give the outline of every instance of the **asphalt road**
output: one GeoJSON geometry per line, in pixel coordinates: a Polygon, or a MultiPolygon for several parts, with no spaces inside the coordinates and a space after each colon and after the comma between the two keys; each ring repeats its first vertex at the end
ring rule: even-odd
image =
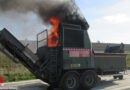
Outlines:
{"type": "Polygon", "coordinates": [[[101,77],[101,80],[99,84],[97,84],[97,86],[91,90],[130,90],[130,70],[126,72],[126,75],[124,75],[124,79],[122,80],[114,80],[112,76],[109,76],[101,77]]]}
{"type": "MultiPolygon", "coordinates": [[[[105,76],[101,77],[101,81],[95,86],[96,87],[91,90],[130,90],[130,70],[128,71],[127,72],[125,76],[124,74],[124,79],[122,80],[114,80],[112,76],[105,76]]],[[[17,87],[18,89],[19,90],[46,90],[46,89],[48,85],[45,83],[39,80],[33,80],[29,81],[25,81],[19,82],[8,83],[7,82],[6,87],[8,86],[9,87],[17,87]]]]}

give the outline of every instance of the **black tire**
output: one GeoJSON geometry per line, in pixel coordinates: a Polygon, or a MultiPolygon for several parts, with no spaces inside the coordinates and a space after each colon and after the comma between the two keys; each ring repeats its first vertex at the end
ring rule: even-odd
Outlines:
{"type": "Polygon", "coordinates": [[[81,87],[84,89],[90,89],[94,87],[96,85],[97,81],[97,75],[95,71],[90,71],[92,70],[88,71],[87,71],[82,74],[80,81],[81,87]]]}
{"type": "Polygon", "coordinates": [[[47,90],[53,90],[55,88],[53,86],[49,86],[47,90]]]}
{"type": "Polygon", "coordinates": [[[76,72],[68,72],[66,73],[65,73],[60,82],[59,87],[63,89],[64,90],[78,90],[80,84],[79,83],[79,74],[76,72]]]}
{"type": "Polygon", "coordinates": [[[113,76],[114,79],[117,79],[117,76],[113,76]]]}
{"type": "Polygon", "coordinates": [[[119,80],[122,80],[123,79],[123,75],[121,76],[119,76],[119,80]]]}

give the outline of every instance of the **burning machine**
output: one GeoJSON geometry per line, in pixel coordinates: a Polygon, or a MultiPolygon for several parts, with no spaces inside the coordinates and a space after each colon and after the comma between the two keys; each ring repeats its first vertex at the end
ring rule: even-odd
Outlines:
{"type": "MultiPolygon", "coordinates": [[[[77,90],[80,86],[84,88],[92,88],[97,82],[97,75],[109,73],[110,74],[116,74],[120,72],[125,70],[126,66],[126,55],[124,54],[95,54],[92,49],[91,43],[87,32],[88,26],[87,22],[85,28],[81,26],[83,25],[78,24],[74,25],[75,24],[66,24],[62,23],[59,19],[55,18],[51,18],[50,20],[54,25],[54,29],[53,27],[52,32],[48,37],[48,31],[46,30],[42,32],[37,35],[37,53],[35,54],[25,46],[20,43],[10,32],[5,29],[3,29],[0,33],[0,44],[1,42],[0,48],[3,52],[11,58],[16,61],[19,61],[24,65],[38,78],[48,83],[53,87],[60,87],[64,89],[62,90],[77,90]],[[44,38],[39,38],[44,34],[46,34],[44,38]],[[107,61],[107,65],[105,64],[107,61]]],[[[119,76],[120,79],[124,78],[122,77],[124,76],[119,76]]]]}

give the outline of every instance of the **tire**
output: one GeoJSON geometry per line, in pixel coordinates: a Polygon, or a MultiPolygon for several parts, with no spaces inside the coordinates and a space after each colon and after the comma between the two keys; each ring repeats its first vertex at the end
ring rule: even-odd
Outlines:
{"type": "Polygon", "coordinates": [[[90,89],[94,87],[96,85],[97,81],[97,75],[95,71],[87,71],[83,73],[80,80],[81,87],[84,89],[90,89]]]}
{"type": "Polygon", "coordinates": [[[119,76],[119,80],[122,80],[123,79],[123,75],[121,76],[119,76]]]}
{"type": "Polygon", "coordinates": [[[113,76],[114,79],[117,79],[117,76],[113,76]]]}
{"type": "Polygon", "coordinates": [[[47,90],[53,90],[55,88],[53,86],[49,86],[47,90]]]}
{"type": "Polygon", "coordinates": [[[79,81],[79,74],[76,72],[68,72],[66,73],[65,73],[60,82],[59,87],[63,89],[64,90],[78,90],[79,88],[79,84],[80,86],[79,81]]]}

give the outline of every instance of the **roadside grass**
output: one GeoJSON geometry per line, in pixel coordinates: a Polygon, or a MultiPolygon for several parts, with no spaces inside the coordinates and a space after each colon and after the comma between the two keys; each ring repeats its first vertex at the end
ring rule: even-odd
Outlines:
{"type": "Polygon", "coordinates": [[[12,82],[25,80],[29,80],[36,79],[36,78],[32,73],[28,71],[29,70],[25,68],[22,64],[18,63],[16,63],[11,60],[5,55],[0,53],[0,78],[1,76],[4,80],[4,82],[12,82]]]}
{"type": "Polygon", "coordinates": [[[26,74],[18,73],[16,74],[5,74],[1,76],[6,84],[8,82],[23,81],[26,80],[32,80],[37,78],[32,74],[26,74]]]}

